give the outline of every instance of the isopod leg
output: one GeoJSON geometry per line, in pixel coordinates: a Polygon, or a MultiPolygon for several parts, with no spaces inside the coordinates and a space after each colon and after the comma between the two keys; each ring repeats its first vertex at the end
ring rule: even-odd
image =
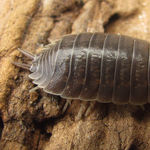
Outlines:
{"type": "Polygon", "coordinates": [[[65,112],[69,105],[71,105],[72,100],[71,99],[67,99],[62,111],[63,114],[65,112]]]}
{"type": "Polygon", "coordinates": [[[38,89],[40,88],[37,86],[29,90],[29,93],[31,93],[37,90],[38,89]]]}
{"type": "Polygon", "coordinates": [[[35,57],[34,55],[26,51],[19,48],[18,47],[18,51],[19,51],[29,58],[33,60],[35,57]]]}
{"type": "Polygon", "coordinates": [[[85,101],[84,100],[81,104],[80,108],[77,115],[75,119],[75,121],[77,121],[81,120],[82,117],[86,110],[87,106],[87,102],[85,101]]]}
{"type": "Polygon", "coordinates": [[[96,102],[94,101],[95,102],[90,102],[90,104],[85,113],[85,117],[89,115],[94,106],[96,102]]]}

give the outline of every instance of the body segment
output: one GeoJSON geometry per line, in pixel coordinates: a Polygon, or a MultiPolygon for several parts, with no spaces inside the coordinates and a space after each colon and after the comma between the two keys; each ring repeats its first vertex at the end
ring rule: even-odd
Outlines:
{"type": "Polygon", "coordinates": [[[94,33],[82,33],[75,35],[69,35],[65,36],[59,41],[52,45],[46,47],[44,51],[37,56],[32,65],[30,69],[33,72],[28,76],[35,81],[32,82],[36,84],[40,87],[43,88],[45,92],[56,95],[59,95],[64,98],[71,99],[77,99],[91,101],[98,101],[103,103],[107,103],[112,102],[116,104],[128,104],[141,105],[149,102],[149,87],[150,83],[149,76],[149,69],[150,65],[149,54],[149,43],[145,41],[131,38],[131,37],[112,34],[94,33]]]}

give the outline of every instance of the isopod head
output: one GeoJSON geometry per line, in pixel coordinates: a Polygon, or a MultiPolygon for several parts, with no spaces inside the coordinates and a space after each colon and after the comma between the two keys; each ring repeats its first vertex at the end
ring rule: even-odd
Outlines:
{"type": "Polygon", "coordinates": [[[18,51],[19,51],[30,59],[32,62],[28,64],[15,62],[12,62],[13,64],[20,67],[28,70],[32,72],[36,72],[38,64],[38,61],[40,56],[36,55],[34,55],[26,51],[19,48],[18,47],[18,51]]]}

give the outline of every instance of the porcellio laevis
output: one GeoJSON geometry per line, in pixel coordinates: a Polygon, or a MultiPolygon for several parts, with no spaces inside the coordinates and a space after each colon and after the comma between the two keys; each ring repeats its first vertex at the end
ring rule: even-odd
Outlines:
{"type": "Polygon", "coordinates": [[[44,47],[42,52],[36,55],[35,55],[23,50],[19,50],[27,56],[33,60],[31,64],[22,64],[15,62],[14,64],[21,67],[28,69],[32,72],[29,76],[29,78],[33,79],[33,83],[46,92],[54,95],[58,95],[63,98],[90,101],[97,101],[103,103],[125,104],[142,105],[150,102],[150,45],[147,41],[132,38],[127,36],[111,34],[97,33],[82,33],[78,34],[67,35],[53,44],[50,44],[44,47]]]}

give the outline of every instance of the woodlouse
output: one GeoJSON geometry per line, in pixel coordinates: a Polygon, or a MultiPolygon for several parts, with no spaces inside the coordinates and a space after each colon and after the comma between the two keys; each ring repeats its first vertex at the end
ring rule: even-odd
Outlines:
{"type": "Polygon", "coordinates": [[[13,63],[30,70],[32,72],[29,76],[33,81],[34,84],[36,84],[46,92],[51,94],[58,95],[64,98],[71,99],[75,99],[91,101],[96,101],[104,103],[127,104],[141,105],[150,102],[150,96],[149,98],[150,90],[150,74],[149,70],[150,66],[150,45],[148,42],[141,40],[132,38],[127,36],[111,34],[95,33],[79,33],[81,34],[67,35],[60,40],[53,44],[47,45],[42,52],[37,55],[33,55],[23,50],[19,50],[32,59],[32,65],[25,64],[13,63]]]}

